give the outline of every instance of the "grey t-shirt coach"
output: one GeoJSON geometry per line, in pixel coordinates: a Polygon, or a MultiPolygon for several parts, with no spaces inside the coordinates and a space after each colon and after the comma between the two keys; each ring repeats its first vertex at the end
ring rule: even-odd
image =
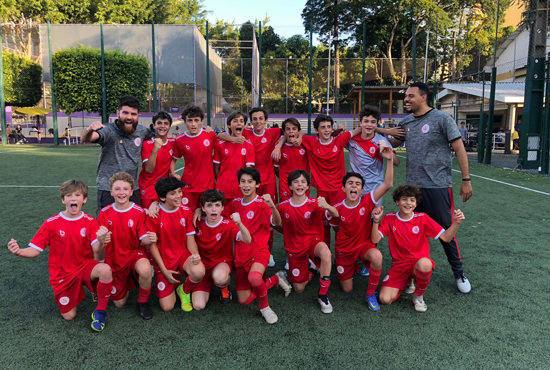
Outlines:
{"type": "Polygon", "coordinates": [[[415,118],[412,114],[404,118],[399,125],[405,129],[406,133],[405,137],[407,156],[407,169],[406,180],[407,184],[425,188],[452,188],[452,159],[450,143],[462,137],[453,118],[446,113],[436,109],[432,109],[422,116],[415,118]]]}
{"type": "Polygon", "coordinates": [[[152,135],[149,129],[142,125],[138,125],[135,132],[131,135],[125,135],[119,128],[116,123],[108,123],[105,127],[97,132],[100,136],[97,142],[102,147],[99,159],[97,174],[97,184],[98,190],[110,191],[109,179],[112,175],[123,171],[129,173],[135,180],[134,190],[139,188],[137,179],[139,162],[141,161],[141,155],[142,143],[152,135]]]}

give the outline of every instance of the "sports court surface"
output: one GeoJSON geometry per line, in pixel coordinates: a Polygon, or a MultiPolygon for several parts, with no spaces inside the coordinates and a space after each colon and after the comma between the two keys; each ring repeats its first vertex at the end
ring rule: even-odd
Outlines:
{"type": "MultiPolygon", "coordinates": [[[[24,247],[45,220],[62,209],[58,185],[70,178],[78,178],[93,187],[100,147],[4,147],[0,148],[0,215],[0,242],[3,252],[0,261],[0,320],[1,324],[0,369],[17,369],[204,368],[289,368],[312,369],[330,368],[417,369],[483,369],[548,368],[550,363],[549,289],[550,263],[550,178],[505,170],[470,163],[474,197],[465,206],[457,196],[461,179],[459,171],[454,175],[455,205],[464,211],[466,218],[457,235],[467,275],[472,284],[472,292],[466,296],[458,292],[440,242],[432,242],[432,257],[437,265],[425,296],[429,311],[423,314],[415,312],[409,296],[404,295],[391,306],[384,306],[376,313],[369,311],[364,300],[368,278],[356,276],[352,294],[341,292],[334,268],[329,296],[335,312],[327,316],[320,312],[316,298],[319,283],[316,278],[303,294],[292,293],[287,299],[276,287],[269,291],[270,305],[280,318],[278,323],[270,327],[261,317],[256,303],[242,307],[235,301],[228,305],[220,305],[216,289],[205,311],[186,313],[177,308],[172,312],[163,314],[153,293],[150,300],[155,316],[145,323],[136,313],[137,291],[131,294],[126,308],[117,309],[110,303],[106,328],[101,334],[90,330],[90,315],[94,307],[90,296],[79,306],[76,320],[66,323],[59,314],[48,279],[47,251],[32,261],[15,257],[5,247],[12,236],[24,247]]],[[[274,250],[277,266],[267,271],[270,276],[284,267],[284,253],[281,235],[277,235],[274,250]]],[[[96,188],[91,188],[84,211],[95,216],[96,188]]],[[[384,257],[383,276],[390,266],[389,252],[385,238],[379,245],[384,257]]],[[[394,187],[405,182],[405,160],[395,173],[394,187]]],[[[396,211],[390,195],[385,195],[385,211],[396,211]]]]}

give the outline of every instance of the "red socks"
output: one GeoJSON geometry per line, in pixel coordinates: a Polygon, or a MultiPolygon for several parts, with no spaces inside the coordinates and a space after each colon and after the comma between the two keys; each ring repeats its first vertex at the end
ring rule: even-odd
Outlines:
{"type": "Polygon", "coordinates": [[[145,289],[141,287],[139,287],[139,290],[138,303],[143,303],[148,302],[151,290],[151,287],[145,289]]]}
{"type": "Polygon", "coordinates": [[[320,283],[319,295],[326,295],[331,284],[330,277],[324,277],[319,279],[320,283]]]}
{"type": "Polygon", "coordinates": [[[416,284],[416,288],[414,292],[414,295],[419,296],[423,296],[425,291],[427,288],[431,278],[432,272],[433,271],[425,272],[421,271],[417,271],[415,278],[416,284]]]}
{"type": "Polygon", "coordinates": [[[262,274],[256,271],[253,271],[248,274],[248,280],[251,285],[253,293],[255,294],[259,301],[259,308],[262,309],[268,307],[267,287],[265,281],[264,283],[262,274]]]}
{"type": "Polygon", "coordinates": [[[366,294],[368,296],[372,295],[376,290],[378,286],[381,275],[381,269],[377,270],[370,268],[369,271],[369,285],[366,294]]]}
{"type": "Polygon", "coordinates": [[[99,280],[97,284],[97,289],[96,287],[98,300],[97,310],[99,310],[106,311],[109,299],[111,295],[112,287],[112,279],[106,282],[99,280]]]}
{"type": "MultiPolygon", "coordinates": [[[[268,290],[274,286],[279,284],[279,280],[278,276],[275,275],[266,280],[265,284],[266,288],[266,302],[267,304],[267,290],[268,290]]],[[[251,291],[250,295],[247,300],[241,303],[243,305],[247,305],[249,304],[256,299],[256,295],[253,287],[252,293],[251,291]]],[[[252,284],[250,280],[250,273],[249,276],[249,282],[252,284]]],[[[253,280],[255,275],[253,275],[252,278],[253,280]]],[[[259,274],[258,272],[255,273],[259,274]]],[[[256,278],[257,280],[257,275],[256,278]]],[[[268,303],[266,306],[267,307],[268,303]]],[[[261,306],[260,309],[262,308],[261,306]]]]}
{"type": "Polygon", "coordinates": [[[275,286],[279,284],[279,278],[277,275],[273,275],[273,276],[266,280],[266,286],[267,290],[271,289],[274,285],[275,286]]]}
{"type": "Polygon", "coordinates": [[[190,277],[188,277],[183,285],[183,292],[186,294],[190,294],[193,289],[199,283],[197,282],[192,281],[190,277]]]}

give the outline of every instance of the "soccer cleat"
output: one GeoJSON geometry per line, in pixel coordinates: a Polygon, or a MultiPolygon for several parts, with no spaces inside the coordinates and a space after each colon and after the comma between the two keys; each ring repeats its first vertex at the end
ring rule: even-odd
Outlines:
{"type": "Polygon", "coordinates": [[[286,298],[290,295],[292,288],[286,276],[285,272],[281,270],[276,273],[276,277],[277,275],[279,279],[279,284],[278,284],[283,290],[286,298]]]}
{"type": "Polygon", "coordinates": [[[98,296],[97,293],[93,293],[92,295],[92,299],[95,304],[98,300],[98,296]]]}
{"type": "Polygon", "coordinates": [[[148,302],[138,302],[137,304],[139,312],[140,317],[141,317],[145,320],[151,320],[153,316],[153,312],[148,302]]]}
{"type": "Polygon", "coordinates": [[[226,288],[222,288],[221,291],[220,302],[223,304],[229,304],[232,300],[232,295],[228,287],[224,287],[226,288]]]}
{"type": "Polygon", "coordinates": [[[105,327],[105,321],[107,316],[107,312],[103,310],[95,310],[92,314],[91,316],[93,321],[92,320],[91,326],[92,330],[96,331],[97,332],[101,332],[105,327]]]}
{"type": "Polygon", "coordinates": [[[412,302],[413,300],[414,307],[417,312],[421,312],[422,313],[427,311],[427,306],[423,299],[423,297],[414,296],[412,302]]]}
{"type": "Polygon", "coordinates": [[[273,255],[270,255],[270,258],[268,263],[268,267],[274,267],[275,265],[275,261],[273,255]]]}
{"type": "Polygon", "coordinates": [[[261,313],[264,318],[268,324],[274,324],[278,321],[278,317],[274,311],[269,307],[269,306],[265,308],[260,310],[261,313]]]}
{"type": "Polygon", "coordinates": [[[320,273],[320,269],[316,266],[313,260],[309,259],[309,270],[311,271],[316,275],[320,273]]]}
{"type": "Polygon", "coordinates": [[[366,299],[368,307],[371,311],[377,311],[381,308],[380,307],[377,300],[376,293],[376,292],[370,295],[366,295],[366,299]]]}
{"type": "Polygon", "coordinates": [[[181,284],[177,287],[176,292],[180,299],[181,303],[181,309],[186,312],[190,312],[194,309],[193,308],[191,301],[191,295],[189,294],[185,294],[183,290],[183,284],[181,284]]]}
{"type": "Polygon", "coordinates": [[[470,292],[471,290],[471,285],[467,277],[463,274],[460,276],[455,278],[456,280],[457,286],[460,292],[465,294],[470,292]]]}
{"type": "Polygon", "coordinates": [[[327,295],[319,295],[318,297],[318,301],[320,305],[321,309],[322,312],[326,314],[332,313],[333,312],[333,308],[328,299],[327,295]]]}
{"type": "Polygon", "coordinates": [[[413,278],[411,278],[410,285],[409,285],[405,288],[404,293],[409,294],[413,294],[416,288],[415,283],[413,278]]]}
{"type": "Polygon", "coordinates": [[[360,276],[365,276],[363,277],[369,276],[370,272],[368,271],[370,270],[365,267],[362,267],[362,268],[359,273],[360,276]]]}

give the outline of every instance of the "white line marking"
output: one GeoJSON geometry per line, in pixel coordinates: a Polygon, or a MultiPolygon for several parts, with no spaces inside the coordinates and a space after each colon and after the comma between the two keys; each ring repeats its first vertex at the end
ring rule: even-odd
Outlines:
{"type": "Polygon", "coordinates": [[[176,170],[175,171],[175,172],[179,172],[185,168],[185,166],[180,168],[176,170]]]}
{"type": "Polygon", "coordinates": [[[39,148],[28,148],[30,149],[26,149],[18,150],[16,149],[8,151],[0,151],[0,154],[9,153],[17,153],[29,151],[41,149],[39,148]]]}

